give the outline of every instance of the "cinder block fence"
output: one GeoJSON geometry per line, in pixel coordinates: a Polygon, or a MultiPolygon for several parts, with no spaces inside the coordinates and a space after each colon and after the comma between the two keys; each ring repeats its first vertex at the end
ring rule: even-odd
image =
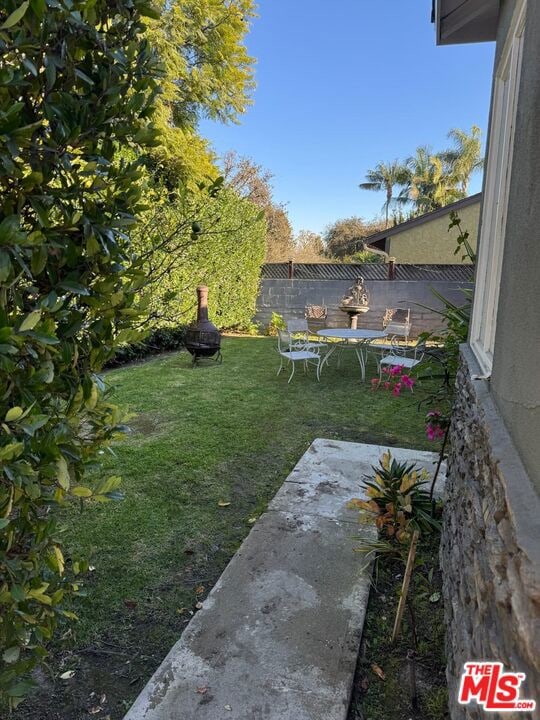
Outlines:
{"type": "MultiPolygon", "coordinates": [[[[358,327],[377,329],[382,328],[382,319],[387,308],[410,308],[412,325],[411,336],[416,338],[421,332],[438,330],[442,327],[442,319],[435,311],[444,307],[431,290],[435,290],[446,298],[457,304],[464,303],[463,289],[474,287],[470,281],[453,280],[437,276],[415,280],[399,280],[381,279],[366,279],[365,266],[341,266],[347,268],[353,279],[309,279],[264,277],[264,269],[257,305],[257,310],[254,322],[263,327],[267,326],[274,311],[286,319],[304,317],[306,305],[326,305],[328,309],[327,327],[348,327],[348,315],[339,310],[341,300],[358,275],[363,275],[370,295],[370,311],[358,317],[358,327]]],[[[467,275],[473,274],[469,267],[467,275]]]]}

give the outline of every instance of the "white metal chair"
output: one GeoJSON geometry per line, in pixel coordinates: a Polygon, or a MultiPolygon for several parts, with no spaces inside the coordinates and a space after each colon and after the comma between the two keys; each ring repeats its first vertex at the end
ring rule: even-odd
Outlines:
{"type": "Polygon", "coordinates": [[[378,360],[379,370],[379,377],[382,378],[383,367],[390,367],[401,366],[405,369],[410,370],[423,361],[426,349],[425,341],[422,339],[412,347],[399,345],[395,345],[390,353],[378,360]]]}
{"type": "Polygon", "coordinates": [[[295,364],[300,361],[304,366],[304,371],[307,371],[308,364],[314,364],[316,367],[317,380],[320,381],[320,370],[321,356],[316,352],[304,349],[299,349],[293,344],[293,340],[290,333],[282,330],[278,330],[278,352],[280,356],[280,366],[277,373],[278,376],[283,368],[284,360],[291,364],[292,368],[288,383],[291,381],[295,371],[295,364]]]}
{"type": "Polygon", "coordinates": [[[382,323],[383,329],[386,334],[385,342],[374,342],[369,345],[370,351],[374,351],[377,364],[379,365],[380,359],[390,354],[393,354],[395,350],[398,352],[411,349],[407,345],[411,328],[410,317],[410,310],[386,308],[382,323]],[[405,342],[405,347],[399,345],[399,341],[405,342]]]}
{"type": "Polygon", "coordinates": [[[327,343],[320,341],[309,341],[309,329],[307,319],[303,318],[304,319],[292,319],[287,322],[287,331],[291,337],[291,343],[294,348],[300,350],[306,350],[318,352],[323,348],[327,348],[327,343]]]}
{"type": "Polygon", "coordinates": [[[410,309],[395,309],[387,308],[383,320],[383,328],[390,338],[403,337],[406,343],[407,341],[411,330],[410,313],[410,309]]]}

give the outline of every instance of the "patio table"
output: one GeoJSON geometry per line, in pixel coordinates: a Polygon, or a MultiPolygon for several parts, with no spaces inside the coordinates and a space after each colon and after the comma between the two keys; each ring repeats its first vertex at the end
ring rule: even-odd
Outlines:
{"type": "Polygon", "coordinates": [[[373,340],[386,337],[386,332],[359,328],[355,329],[351,328],[326,328],[318,331],[317,335],[328,340],[332,339],[338,341],[330,345],[321,363],[321,370],[335,351],[339,348],[350,345],[354,350],[360,365],[362,380],[365,381],[365,372],[367,356],[367,347],[373,340]]]}

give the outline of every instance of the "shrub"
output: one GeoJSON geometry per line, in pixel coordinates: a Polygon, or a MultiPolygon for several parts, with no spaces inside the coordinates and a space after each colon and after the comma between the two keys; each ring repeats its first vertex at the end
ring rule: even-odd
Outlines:
{"type": "Polygon", "coordinates": [[[174,328],[158,328],[150,332],[143,342],[126,344],[118,348],[113,358],[107,363],[107,367],[116,367],[163,352],[178,350],[183,348],[186,329],[186,326],[181,326],[174,328]]]}
{"type": "Polygon", "coordinates": [[[48,0],[5,0],[0,9],[0,321],[0,419],[3,431],[0,443],[1,479],[0,494],[0,694],[11,708],[17,705],[29,688],[28,682],[19,679],[46,655],[45,644],[53,635],[57,623],[74,619],[66,603],[79,589],[73,578],[85,565],[63,555],[54,509],[70,496],[103,501],[117,496],[118,478],[103,479],[92,489],[82,484],[86,470],[94,465],[97,451],[122,429],[120,412],[108,400],[98,373],[118,345],[141,337],[132,327],[140,312],[134,301],[146,277],[133,263],[127,234],[142,206],[139,163],[121,158],[120,145],[136,147],[157,142],[150,120],[157,87],[155,55],[141,36],[144,30],[142,16],[153,13],[146,0],[77,0],[71,3],[48,0]]]}
{"type": "Polygon", "coordinates": [[[422,487],[428,483],[426,470],[417,470],[416,464],[399,463],[389,451],[383,454],[378,467],[373,468],[374,478],[365,482],[367,500],[354,499],[350,501],[349,506],[360,510],[363,516],[374,522],[382,537],[404,544],[410,543],[412,529],[429,531],[435,528],[439,530],[439,523],[432,517],[430,493],[422,487]]]}
{"type": "Polygon", "coordinates": [[[271,336],[277,335],[277,330],[286,330],[286,324],[284,318],[278,313],[272,312],[271,318],[268,324],[267,329],[267,334],[271,336]]]}
{"type": "Polygon", "coordinates": [[[135,243],[141,256],[149,283],[145,290],[151,324],[156,327],[174,326],[192,321],[196,311],[196,286],[206,284],[209,288],[209,318],[221,329],[234,329],[243,330],[250,327],[254,315],[260,280],[260,268],[264,258],[266,226],[262,211],[249,200],[242,198],[229,188],[223,187],[223,179],[219,179],[194,191],[165,193],[163,187],[157,184],[153,188],[154,207],[145,214],[144,222],[136,233],[135,243]]]}

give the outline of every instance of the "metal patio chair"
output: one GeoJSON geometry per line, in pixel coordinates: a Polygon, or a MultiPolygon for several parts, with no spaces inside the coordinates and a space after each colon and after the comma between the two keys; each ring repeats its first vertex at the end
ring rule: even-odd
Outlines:
{"type": "Polygon", "coordinates": [[[316,331],[325,328],[328,314],[328,310],[323,300],[323,305],[316,305],[310,304],[306,305],[304,314],[311,331],[315,330],[316,331]]]}
{"type": "Polygon", "coordinates": [[[308,325],[307,319],[292,319],[287,322],[287,331],[291,337],[291,342],[295,349],[312,351],[320,353],[323,348],[327,348],[327,343],[322,341],[310,341],[309,338],[310,331],[308,325]]]}
{"type": "Polygon", "coordinates": [[[291,381],[295,371],[295,364],[299,362],[303,363],[305,373],[307,370],[308,364],[312,364],[316,366],[317,381],[320,381],[320,370],[321,356],[316,352],[309,350],[301,349],[297,349],[294,344],[290,333],[282,330],[278,329],[278,352],[280,356],[280,366],[277,373],[278,376],[282,370],[285,361],[291,364],[292,368],[288,383],[291,381]]]}
{"type": "Polygon", "coordinates": [[[410,313],[410,309],[398,309],[386,308],[385,314],[383,318],[383,328],[390,338],[403,337],[406,343],[408,339],[411,330],[410,313]]]}
{"type": "Polygon", "coordinates": [[[383,367],[390,367],[401,366],[405,369],[410,370],[422,362],[426,351],[426,344],[424,339],[417,342],[413,347],[400,345],[395,345],[390,353],[384,356],[378,361],[379,371],[379,378],[382,378],[383,367]]]}

